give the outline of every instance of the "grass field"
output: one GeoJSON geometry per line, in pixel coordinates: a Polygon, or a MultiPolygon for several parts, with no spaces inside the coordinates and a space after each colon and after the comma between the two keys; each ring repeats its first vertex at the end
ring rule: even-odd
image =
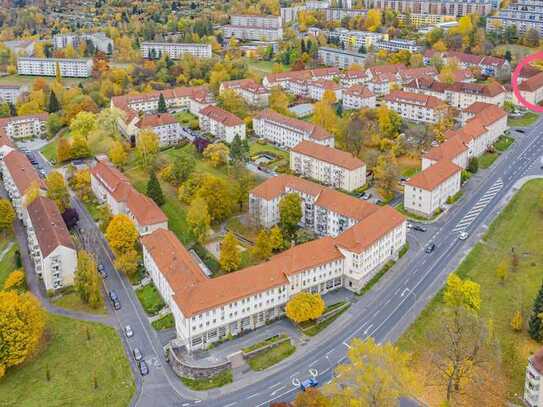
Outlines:
{"type": "MultiPolygon", "coordinates": [[[[274,65],[276,63],[272,61],[259,61],[247,60],[247,64],[249,72],[252,72],[263,75],[271,73],[274,65]]],[[[281,65],[283,71],[287,71],[288,67],[284,65],[281,65]]]]}
{"type": "Polygon", "coordinates": [[[250,158],[260,153],[268,152],[277,157],[281,158],[276,161],[271,162],[268,164],[261,164],[264,166],[270,168],[274,168],[289,164],[289,153],[276,147],[271,144],[263,144],[256,142],[252,142],[250,145],[250,158]]]}
{"type": "Polygon", "coordinates": [[[152,325],[155,330],[160,330],[172,328],[175,326],[175,322],[172,314],[170,313],[171,314],[167,314],[161,318],[152,322],[152,325]]]}
{"type": "Polygon", "coordinates": [[[53,301],[54,304],[60,307],[70,310],[89,313],[96,314],[107,314],[107,310],[103,302],[102,305],[95,309],[82,302],[78,294],[74,291],[65,293],[59,298],[53,301]]]}
{"type": "MultiPolygon", "coordinates": [[[[88,144],[92,155],[95,156],[101,154],[107,154],[111,147],[114,140],[112,137],[99,134],[95,133],[91,133],[88,137],[88,144]]],[[[46,145],[40,150],[44,157],[50,161],[57,159],[57,145],[60,138],[56,137],[55,139],[50,142],[46,145]]],[[[69,131],[63,133],[61,137],[71,138],[69,131]]]]}
{"type": "Polygon", "coordinates": [[[479,159],[479,166],[481,169],[485,169],[490,167],[498,157],[500,155],[496,152],[485,152],[479,159]]]}
{"type": "Polygon", "coordinates": [[[264,370],[276,364],[290,356],[296,351],[296,347],[289,340],[282,343],[277,346],[266,351],[248,360],[248,363],[252,370],[257,371],[264,370]]]}
{"type": "Polygon", "coordinates": [[[508,121],[508,126],[511,127],[526,127],[530,126],[536,122],[539,117],[539,115],[535,113],[531,112],[526,112],[522,117],[516,118],[509,118],[508,121]]]}
{"type": "Polygon", "coordinates": [[[0,405],[33,407],[48,406],[114,406],[123,407],[128,405],[135,389],[132,373],[119,337],[114,329],[100,324],[79,321],[59,316],[49,315],[48,324],[47,342],[35,357],[19,367],[7,371],[6,375],[0,382],[0,405]],[[50,373],[50,382],[46,378],[47,369],[50,373]]]}
{"type": "MultiPolygon", "coordinates": [[[[526,184],[490,227],[483,240],[477,244],[457,269],[459,276],[473,280],[481,285],[481,317],[487,321],[492,320],[495,334],[502,352],[496,352],[496,358],[501,358],[501,367],[500,372],[506,384],[510,401],[518,402],[512,398],[514,394],[522,394],[523,390],[525,369],[528,357],[541,346],[530,339],[526,331],[527,321],[530,315],[533,301],[543,279],[543,217],[537,205],[543,192],[543,180],[535,180],[526,184]],[[511,247],[519,254],[519,262],[518,271],[510,271],[503,285],[494,271],[502,260],[510,258],[511,247]],[[521,333],[515,333],[510,326],[511,319],[517,310],[521,311],[526,325],[521,333]]],[[[423,362],[425,350],[431,348],[426,335],[428,328],[434,327],[442,315],[443,303],[439,293],[417,320],[401,338],[398,344],[402,349],[413,353],[414,359],[413,367],[416,373],[429,377],[435,374],[427,363],[423,362]]],[[[423,398],[431,405],[440,405],[442,400],[433,398],[431,388],[423,398]]]]}
{"type": "Polygon", "coordinates": [[[165,304],[158,291],[155,286],[151,283],[142,288],[138,289],[136,292],[137,296],[141,303],[145,311],[150,315],[154,315],[158,313],[165,305],[165,304]]]}
{"type": "Polygon", "coordinates": [[[214,388],[221,387],[232,382],[233,380],[232,370],[227,370],[215,376],[210,379],[195,379],[181,378],[181,381],[188,387],[193,390],[200,391],[208,390],[214,388]]]}
{"type": "MultiPolygon", "coordinates": [[[[52,82],[56,80],[55,77],[24,76],[15,74],[11,74],[13,75],[0,76],[0,85],[9,84],[27,85],[31,87],[34,82],[37,78],[41,78],[46,80],[48,82],[52,82]]],[[[76,86],[80,83],[84,83],[88,81],[88,79],[82,78],[63,78],[62,83],[66,86],[76,86]]]]}
{"type": "MultiPolygon", "coordinates": [[[[0,261],[0,289],[2,288],[6,279],[10,273],[16,269],[16,264],[15,253],[19,247],[15,243],[6,253],[0,261]]],[[[6,247],[7,241],[3,241],[1,245],[0,251],[6,247]]]]}

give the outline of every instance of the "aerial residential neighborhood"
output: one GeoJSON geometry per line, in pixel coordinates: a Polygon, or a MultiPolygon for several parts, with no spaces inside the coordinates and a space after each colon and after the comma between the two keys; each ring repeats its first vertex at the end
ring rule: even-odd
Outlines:
{"type": "Polygon", "coordinates": [[[203,406],[218,407],[451,406],[543,406],[543,106],[542,6],[535,1],[451,0],[320,0],[146,1],[0,0],[0,406],[203,406]]]}

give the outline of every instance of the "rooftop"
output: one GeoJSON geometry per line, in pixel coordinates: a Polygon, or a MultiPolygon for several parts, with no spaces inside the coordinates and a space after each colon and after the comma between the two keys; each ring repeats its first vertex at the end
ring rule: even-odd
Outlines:
{"type": "Polygon", "coordinates": [[[441,160],[415,175],[406,182],[406,185],[423,189],[427,191],[432,191],[455,174],[461,172],[462,168],[448,160],[441,160]]]}
{"type": "Polygon", "coordinates": [[[354,170],[364,166],[364,162],[347,152],[305,140],[291,149],[292,152],[306,155],[325,162],[350,170],[354,170]]]}
{"type": "Polygon", "coordinates": [[[290,127],[307,134],[314,140],[323,140],[332,139],[334,136],[322,127],[297,119],[282,115],[270,109],[260,112],[254,116],[253,120],[262,120],[271,121],[286,126],[290,127]]]}

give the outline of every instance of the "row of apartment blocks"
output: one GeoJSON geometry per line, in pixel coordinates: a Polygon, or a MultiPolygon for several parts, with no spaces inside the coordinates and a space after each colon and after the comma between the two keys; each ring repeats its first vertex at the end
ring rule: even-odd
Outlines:
{"type": "Polygon", "coordinates": [[[219,90],[220,95],[223,95],[225,91],[230,90],[234,92],[243,99],[248,105],[256,107],[267,107],[269,104],[270,91],[252,79],[243,79],[239,80],[227,81],[221,83],[219,90]]]}
{"type": "Polygon", "coordinates": [[[17,57],[17,74],[22,75],[51,76],[56,76],[57,72],[57,66],[62,77],[66,77],[87,78],[91,76],[93,67],[93,63],[92,59],[76,59],[54,58],[44,58],[22,57],[17,57]]]}
{"type": "Polygon", "coordinates": [[[493,104],[476,102],[462,112],[461,127],[456,130],[451,130],[446,133],[446,141],[431,150],[423,156],[421,164],[423,170],[411,178],[406,182],[404,192],[404,208],[410,212],[426,217],[430,217],[447,202],[448,198],[454,196],[461,188],[461,171],[467,168],[470,158],[479,157],[487,151],[507,129],[507,113],[499,107],[493,104]]]}
{"type": "Polygon", "coordinates": [[[382,10],[389,9],[395,10],[401,14],[417,14],[446,15],[459,17],[473,14],[477,14],[483,16],[489,15],[493,9],[493,0],[404,0],[368,0],[365,5],[368,9],[377,8],[382,10]]]}
{"type": "Polygon", "coordinates": [[[17,150],[5,131],[0,131],[0,154],[1,162],[0,166],[4,187],[12,203],[18,219],[23,222],[27,236],[29,255],[33,263],[35,272],[42,280],[47,291],[60,289],[73,284],[77,261],[77,254],[72,240],[62,217],[54,201],[44,197],[46,192],[46,186],[26,156],[17,150]],[[38,195],[32,202],[28,202],[27,195],[37,187],[38,195]]]}
{"type": "Polygon", "coordinates": [[[224,31],[224,37],[229,38],[234,37],[241,40],[276,41],[280,41],[283,37],[282,20],[280,16],[266,15],[232,15],[230,19],[230,24],[223,27],[224,31]]]}
{"type": "Polygon", "coordinates": [[[511,64],[505,59],[492,56],[482,56],[455,51],[438,52],[432,49],[425,50],[423,61],[427,65],[431,64],[433,57],[439,57],[446,64],[451,60],[456,61],[461,69],[476,68],[480,70],[483,75],[490,76],[498,76],[504,78],[508,78],[511,73],[511,64]]]}
{"type": "Polygon", "coordinates": [[[18,99],[23,95],[28,92],[28,87],[24,85],[8,84],[0,85],[0,103],[10,103],[15,105],[18,99]]]}
{"type": "Polygon", "coordinates": [[[8,117],[0,119],[0,135],[4,135],[13,140],[27,138],[35,138],[33,137],[41,138],[47,134],[47,127],[48,113],[40,113],[38,114],[8,117]]]}
{"type": "Polygon", "coordinates": [[[252,199],[263,195],[275,200],[285,192],[285,183],[293,186],[302,185],[299,189],[305,190],[321,203],[327,199],[331,200],[330,205],[341,205],[347,208],[334,208],[341,213],[345,209],[356,218],[354,223],[334,238],[326,235],[314,241],[297,246],[273,257],[264,263],[211,279],[206,278],[196,261],[171,232],[165,229],[159,229],[141,239],[145,266],[159,291],[170,308],[174,317],[178,341],[189,351],[201,349],[230,335],[235,335],[260,327],[284,314],[284,306],[293,295],[303,291],[322,294],[341,287],[357,292],[388,261],[397,257],[406,240],[406,219],[392,208],[375,206],[323,187],[291,176],[279,176],[270,179],[251,192],[252,199]]]}
{"type": "Polygon", "coordinates": [[[104,32],[98,32],[94,33],[89,33],[81,34],[71,33],[54,35],[52,40],[53,46],[57,49],[64,49],[69,45],[76,49],[83,43],[88,42],[92,43],[95,49],[106,54],[111,54],[114,49],[114,43],[112,39],[108,38],[104,32]]]}
{"type": "Polygon", "coordinates": [[[185,137],[185,132],[171,113],[184,111],[188,111],[198,117],[201,110],[215,102],[213,95],[205,86],[181,87],[143,93],[138,95],[127,95],[111,97],[111,107],[120,110],[123,114],[118,120],[120,133],[134,144],[137,144],[137,136],[142,129],[149,128],[153,130],[159,138],[160,147],[165,147],[178,144],[181,139],[185,137]],[[164,97],[168,113],[157,113],[160,94],[164,97]]]}
{"type": "Polygon", "coordinates": [[[515,27],[519,35],[525,34],[528,30],[533,29],[537,31],[540,37],[543,36],[543,4],[536,0],[519,0],[515,2],[508,4],[508,6],[499,10],[496,15],[489,16],[487,20],[487,31],[501,31],[511,27],[515,27]]]}
{"type": "Polygon", "coordinates": [[[188,43],[178,43],[156,42],[141,42],[141,53],[143,58],[150,59],[159,59],[164,55],[168,55],[168,57],[175,60],[180,59],[185,55],[191,55],[198,58],[212,58],[212,49],[210,44],[188,43]]]}

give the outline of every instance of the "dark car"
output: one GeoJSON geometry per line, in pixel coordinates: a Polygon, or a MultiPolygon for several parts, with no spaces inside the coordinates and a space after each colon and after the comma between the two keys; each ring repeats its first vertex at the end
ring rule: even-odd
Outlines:
{"type": "Polygon", "coordinates": [[[138,367],[140,372],[142,376],[148,375],[149,373],[149,369],[145,361],[143,360],[142,360],[138,363],[138,367]]]}
{"type": "Polygon", "coordinates": [[[117,310],[121,309],[121,307],[119,299],[116,293],[112,290],[113,291],[109,291],[108,295],[112,303],[115,310],[117,310]]]}
{"type": "Polygon", "coordinates": [[[431,253],[435,250],[436,246],[435,243],[430,243],[426,246],[425,251],[427,253],[431,253]]]}
{"type": "Polygon", "coordinates": [[[422,232],[426,232],[426,229],[423,227],[419,225],[413,225],[412,228],[414,230],[422,232]]]}
{"type": "Polygon", "coordinates": [[[521,133],[525,133],[525,130],[523,129],[516,129],[516,132],[521,133]]]}
{"type": "Polygon", "coordinates": [[[143,356],[139,348],[135,347],[132,352],[135,361],[141,361],[143,358],[143,356]]]}

